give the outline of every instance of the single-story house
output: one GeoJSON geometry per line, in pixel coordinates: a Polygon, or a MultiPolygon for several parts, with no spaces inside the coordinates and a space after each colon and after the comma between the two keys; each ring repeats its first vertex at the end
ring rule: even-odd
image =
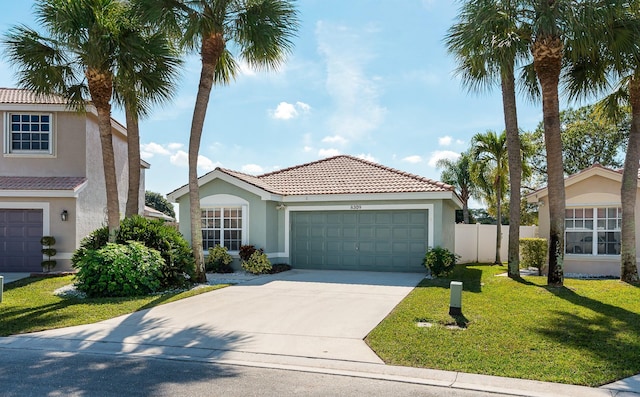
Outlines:
{"type": "MultiPolygon", "coordinates": [[[[203,245],[206,250],[218,244],[225,246],[236,258],[240,245],[250,244],[263,249],[273,263],[287,263],[296,268],[386,271],[424,271],[421,263],[427,248],[439,245],[454,251],[455,210],[461,208],[461,201],[452,186],[347,155],[341,155],[257,176],[250,175],[219,167],[199,178],[203,245]]],[[[190,240],[190,216],[188,184],[168,194],[168,200],[179,203],[180,232],[190,240]]]]}
{"type": "MultiPolygon", "coordinates": [[[[564,272],[620,277],[620,260],[621,224],[622,215],[621,206],[621,193],[622,171],[610,169],[596,164],[584,170],[565,178],[566,211],[565,216],[565,245],[564,272]]],[[[549,229],[548,191],[546,187],[526,196],[528,203],[537,203],[539,207],[539,236],[548,239],[549,229]]],[[[636,250],[640,253],[640,238],[638,238],[636,250]]],[[[640,230],[640,225],[636,216],[636,230],[640,230]]],[[[640,201],[640,192],[636,199],[640,201]]]]}

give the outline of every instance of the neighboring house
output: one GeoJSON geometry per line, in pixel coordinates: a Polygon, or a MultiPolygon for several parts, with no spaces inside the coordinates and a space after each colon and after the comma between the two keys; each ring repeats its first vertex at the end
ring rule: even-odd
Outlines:
{"type": "Polygon", "coordinates": [[[153,220],[162,220],[168,222],[175,222],[174,218],[168,215],[164,214],[164,213],[149,206],[145,205],[144,207],[144,211],[143,216],[148,219],[153,220]]]}
{"type": "MultiPolygon", "coordinates": [[[[597,164],[565,178],[566,211],[565,216],[565,245],[564,272],[620,277],[621,205],[621,188],[622,174],[620,170],[613,170],[597,164]]],[[[548,189],[544,188],[527,195],[527,202],[539,204],[539,236],[548,239],[549,230],[548,189]]],[[[636,217],[636,230],[640,230],[640,225],[636,217]]],[[[637,239],[637,249],[640,253],[640,239],[637,239]]],[[[640,193],[636,199],[640,201],[640,193]]]]}
{"type": "MultiPolygon", "coordinates": [[[[95,109],[90,105],[86,113],[81,114],[67,108],[65,99],[55,96],[37,96],[28,90],[0,88],[1,143],[0,170],[0,272],[14,271],[27,272],[42,271],[41,236],[48,235],[55,237],[57,254],[53,259],[57,260],[56,270],[71,270],[70,258],[82,238],[94,230],[106,224],[106,196],[100,140],[95,109]]],[[[121,210],[124,215],[128,178],[126,128],[112,119],[112,128],[121,210]]],[[[149,163],[142,162],[140,214],[144,205],[144,169],[149,168],[149,163]]]]}
{"type": "MultiPolygon", "coordinates": [[[[439,246],[454,250],[454,238],[455,210],[461,208],[461,201],[451,186],[346,155],[341,155],[257,176],[219,168],[199,178],[203,245],[206,250],[218,244],[225,246],[236,258],[239,247],[244,244],[251,244],[264,249],[273,263],[289,263],[295,268],[386,271],[424,271],[421,263],[428,247],[439,246]]],[[[168,200],[179,203],[180,232],[190,238],[190,226],[188,185],[169,193],[168,200]]]]}

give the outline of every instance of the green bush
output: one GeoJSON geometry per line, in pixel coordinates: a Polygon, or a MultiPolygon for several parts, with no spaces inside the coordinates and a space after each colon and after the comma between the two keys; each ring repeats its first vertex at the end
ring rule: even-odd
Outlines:
{"type": "Polygon", "coordinates": [[[264,253],[263,249],[259,249],[259,250],[253,245],[241,245],[238,253],[240,258],[242,262],[248,261],[253,254],[257,251],[261,253],[264,253]]]}
{"type": "Polygon", "coordinates": [[[423,260],[423,265],[430,270],[432,276],[440,277],[441,276],[445,276],[451,273],[456,265],[456,261],[459,257],[454,253],[445,248],[439,247],[434,247],[427,251],[423,260]]]}
{"type": "Polygon", "coordinates": [[[272,269],[271,263],[267,257],[268,256],[261,251],[263,250],[255,250],[251,256],[245,261],[243,260],[241,265],[244,270],[253,274],[262,274],[269,273],[272,269]]]}
{"type": "Polygon", "coordinates": [[[109,243],[99,249],[87,249],[82,257],[73,265],[80,270],[76,276],[76,288],[91,297],[113,297],[145,295],[159,290],[161,286],[162,270],[165,262],[158,251],[145,247],[141,242],[130,241],[124,244],[109,243]]]}
{"type": "Polygon", "coordinates": [[[528,267],[533,267],[538,269],[538,275],[542,275],[542,270],[546,264],[548,247],[547,246],[547,240],[543,238],[521,238],[519,242],[520,246],[521,266],[528,267]]]}
{"type": "MultiPolygon", "coordinates": [[[[164,261],[161,271],[162,272],[161,283],[164,288],[180,288],[188,285],[195,272],[195,263],[192,251],[188,243],[177,230],[160,220],[149,220],[139,215],[122,220],[116,235],[116,243],[124,244],[128,241],[139,241],[147,247],[159,251],[164,261]]],[[[108,241],[108,228],[104,227],[96,230],[82,240],[80,248],[71,256],[74,267],[86,254],[87,250],[97,250],[105,246],[108,241]]]]}
{"type": "Polygon", "coordinates": [[[206,271],[217,273],[232,273],[233,271],[230,265],[233,260],[230,254],[228,253],[227,248],[219,245],[216,246],[208,250],[209,253],[207,258],[205,264],[206,271]]]}

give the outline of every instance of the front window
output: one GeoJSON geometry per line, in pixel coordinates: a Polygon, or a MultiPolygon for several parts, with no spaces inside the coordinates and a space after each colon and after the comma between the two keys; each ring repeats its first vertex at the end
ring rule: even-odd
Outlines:
{"type": "Polygon", "coordinates": [[[220,245],[225,247],[230,251],[238,251],[242,243],[242,228],[243,222],[242,207],[218,207],[216,208],[203,208],[201,211],[202,233],[203,239],[203,248],[208,249],[220,245]]]}
{"type": "Polygon", "coordinates": [[[6,153],[12,153],[39,154],[43,153],[48,154],[52,153],[52,114],[20,113],[10,113],[8,116],[8,130],[6,138],[6,153]]]}
{"type": "Polygon", "coordinates": [[[609,207],[607,208],[570,208],[566,209],[565,218],[565,245],[567,254],[612,255],[620,255],[621,227],[622,212],[620,207],[609,207]]]}

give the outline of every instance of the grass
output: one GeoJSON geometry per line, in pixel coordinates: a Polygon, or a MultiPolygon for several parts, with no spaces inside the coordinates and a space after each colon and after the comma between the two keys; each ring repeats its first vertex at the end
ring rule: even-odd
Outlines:
{"type": "Polygon", "coordinates": [[[546,278],[533,276],[515,280],[495,275],[507,271],[505,266],[475,265],[457,267],[450,279],[425,280],[397,306],[383,322],[369,334],[365,341],[388,364],[429,368],[591,386],[597,386],[640,373],[640,287],[615,280],[584,280],[566,279],[563,288],[546,287],[546,278]],[[463,315],[455,318],[448,315],[450,280],[462,281],[464,285],[462,304],[463,315]],[[428,322],[435,325],[429,328],[418,327],[416,322],[428,322]],[[448,329],[445,325],[458,324],[466,329],[448,329]]]}
{"type": "Polygon", "coordinates": [[[92,323],[160,305],[224,287],[227,285],[208,286],[181,292],[169,292],[158,295],[138,297],[116,298],[100,298],[84,299],[61,297],[52,294],[55,290],[73,282],[73,276],[47,278],[26,278],[5,285],[3,301],[0,305],[0,336],[5,336],[84,324],[92,323]]]}

